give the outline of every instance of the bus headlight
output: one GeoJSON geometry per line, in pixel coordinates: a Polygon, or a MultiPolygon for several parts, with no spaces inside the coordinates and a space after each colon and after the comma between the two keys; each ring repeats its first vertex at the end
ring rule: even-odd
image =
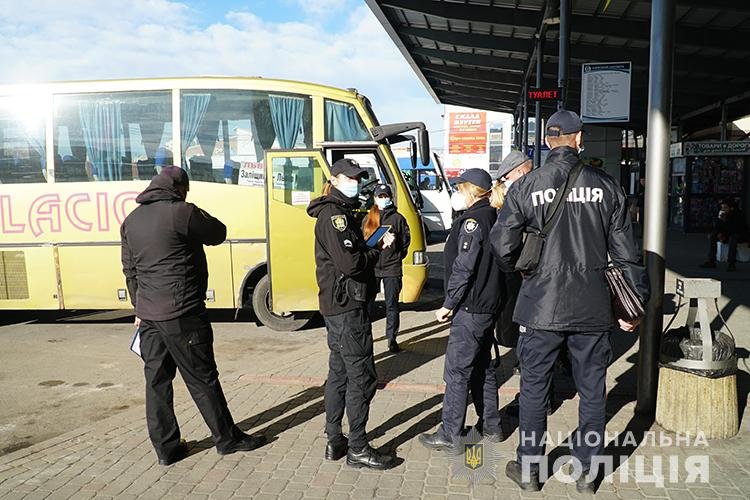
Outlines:
{"type": "Polygon", "coordinates": [[[416,265],[423,265],[427,263],[427,258],[425,252],[421,251],[415,251],[413,255],[413,264],[416,265]]]}

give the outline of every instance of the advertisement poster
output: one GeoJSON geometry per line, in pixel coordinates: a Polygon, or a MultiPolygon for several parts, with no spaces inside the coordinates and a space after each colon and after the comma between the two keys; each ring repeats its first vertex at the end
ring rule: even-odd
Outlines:
{"type": "Polygon", "coordinates": [[[581,118],[584,123],[595,123],[628,122],[630,118],[631,62],[619,62],[617,63],[587,63],[582,65],[581,98],[581,118]]]}
{"type": "Polygon", "coordinates": [[[513,114],[496,112],[450,105],[444,107],[444,144],[443,167],[447,177],[452,178],[459,176],[463,171],[469,168],[481,168],[491,172],[496,171],[503,157],[510,151],[512,136],[513,114]]]}
{"type": "Polygon", "coordinates": [[[471,112],[455,112],[449,113],[449,121],[450,125],[448,146],[450,154],[485,154],[487,149],[487,112],[483,111],[473,111],[471,112]]]}

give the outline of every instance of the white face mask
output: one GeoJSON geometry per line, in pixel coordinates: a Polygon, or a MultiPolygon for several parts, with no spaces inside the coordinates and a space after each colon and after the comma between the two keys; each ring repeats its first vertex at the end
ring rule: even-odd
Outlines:
{"type": "Polygon", "coordinates": [[[351,179],[344,180],[339,180],[338,185],[336,186],[339,191],[347,197],[352,198],[358,195],[359,191],[359,185],[358,181],[351,179]]]}
{"type": "Polygon", "coordinates": [[[380,210],[384,210],[386,208],[390,207],[392,204],[392,200],[389,198],[376,198],[375,200],[375,204],[377,205],[380,210]]]}
{"type": "Polygon", "coordinates": [[[451,203],[453,210],[457,212],[465,210],[469,207],[468,206],[466,198],[463,193],[458,191],[454,191],[451,196],[451,203]]]}

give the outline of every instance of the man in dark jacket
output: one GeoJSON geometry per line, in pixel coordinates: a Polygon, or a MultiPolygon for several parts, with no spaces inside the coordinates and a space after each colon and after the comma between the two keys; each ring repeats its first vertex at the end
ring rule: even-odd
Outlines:
{"type": "Polygon", "coordinates": [[[375,266],[375,277],[383,283],[386,312],[386,335],[390,352],[394,353],[401,352],[397,340],[397,336],[400,325],[399,296],[402,288],[402,262],[408,253],[409,246],[411,241],[409,228],[405,219],[397,210],[393,202],[392,189],[386,184],[379,184],[374,190],[373,195],[380,212],[380,226],[391,226],[390,233],[394,235],[394,243],[389,247],[381,251],[379,258],[375,266]]]}
{"type": "Polygon", "coordinates": [[[727,270],[733,272],[736,268],[737,244],[750,240],[750,233],[748,230],[744,215],[736,206],[733,200],[729,199],[721,201],[720,208],[713,231],[709,235],[708,260],[700,267],[707,268],[716,268],[717,241],[728,245],[728,250],[727,261],[728,265],[727,270]]]}
{"type": "MultiPolygon", "coordinates": [[[[543,460],[546,428],[545,404],[548,397],[553,366],[562,345],[566,344],[572,361],[573,375],[580,398],[578,431],[573,440],[573,455],[584,471],[577,483],[578,491],[593,491],[597,471],[589,471],[593,457],[602,454],[605,422],[606,370],[612,356],[609,333],[615,322],[610,296],[604,273],[609,258],[621,269],[644,303],[648,295],[648,282],[644,269],[637,264],[625,194],[614,179],[601,170],[585,166],[568,196],[564,194],[559,217],[546,236],[538,268],[524,277],[514,314],[514,321],[521,325],[517,350],[520,357],[523,384],[521,385],[518,460],[507,463],[506,474],[524,489],[539,490],[539,463],[543,460]]],[[[561,109],[547,121],[546,141],[551,150],[543,167],[517,180],[509,190],[491,235],[493,250],[507,272],[513,270],[525,230],[540,230],[550,215],[548,211],[558,189],[564,185],[570,172],[579,161],[582,123],[575,113],[561,109]]],[[[619,321],[621,328],[632,331],[638,324],[619,321]]]]}
{"type": "Polygon", "coordinates": [[[140,350],[145,363],[147,427],[160,464],[169,465],[187,456],[187,446],[181,438],[174,412],[172,382],[178,368],[212,435],[219,455],[254,449],[263,443],[263,438],[246,435],[234,423],[220,384],[213,351],[213,334],[205,308],[208,272],[203,245],[219,245],[226,239],[226,226],[198,207],[185,201],[189,186],[187,172],[175,165],[163,169],[135,200],[140,204],[124,221],[121,228],[123,270],[140,332],[140,350]]]}

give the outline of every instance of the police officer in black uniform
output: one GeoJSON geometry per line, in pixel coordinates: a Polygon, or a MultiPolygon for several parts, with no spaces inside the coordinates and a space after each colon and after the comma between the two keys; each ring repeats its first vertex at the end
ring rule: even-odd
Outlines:
{"type": "Polygon", "coordinates": [[[397,353],[401,351],[397,341],[397,336],[400,325],[399,296],[402,288],[402,261],[407,255],[411,239],[408,225],[404,217],[398,212],[396,207],[393,203],[393,196],[391,188],[386,184],[378,184],[373,192],[374,202],[379,212],[379,225],[384,226],[390,226],[389,232],[395,237],[394,243],[388,248],[381,251],[375,267],[375,277],[383,284],[386,313],[386,334],[390,353],[397,353]]]}
{"type": "MultiPolygon", "coordinates": [[[[524,277],[513,319],[521,325],[517,349],[520,359],[522,374],[519,429],[520,439],[516,461],[508,462],[505,474],[525,490],[539,490],[539,463],[543,458],[547,420],[545,410],[554,363],[562,345],[566,343],[572,362],[572,370],[579,396],[579,422],[577,434],[573,438],[573,457],[579,461],[584,472],[577,480],[578,492],[593,492],[598,471],[590,469],[603,447],[605,421],[606,371],[612,355],[609,333],[615,323],[604,271],[609,259],[621,269],[644,303],[648,295],[648,283],[644,269],[639,265],[633,242],[625,193],[613,178],[600,169],[585,166],[560,206],[561,214],[545,238],[539,266],[524,277]]],[[[505,203],[491,234],[493,250],[506,271],[513,271],[524,230],[542,228],[557,189],[561,188],[579,159],[582,142],[580,117],[571,111],[561,110],[552,115],[547,123],[545,141],[551,149],[544,166],[517,180],[507,192],[505,203]]],[[[638,324],[619,321],[622,329],[632,331],[638,324]]]]}
{"type": "Polygon", "coordinates": [[[488,203],[493,181],[487,171],[475,168],[466,170],[458,179],[457,198],[463,198],[463,202],[454,202],[454,207],[465,211],[454,223],[444,249],[445,267],[445,299],[442,308],[435,313],[438,321],[444,322],[453,314],[453,319],[447,347],[444,374],[446,389],[443,403],[442,424],[436,433],[419,435],[420,443],[429,448],[453,452],[457,450],[458,440],[464,428],[469,392],[474,396],[474,404],[480,419],[478,427],[486,439],[497,442],[503,440],[498,403],[498,385],[491,357],[496,316],[502,302],[503,275],[491,251],[489,234],[498,212],[488,203]]]}
{"type": "MultiPolygon", "coordinates": [[[[359,222],[355,220],[353,210],[359,207],[359,180],[369,176],[355,161],[345,158],[337,161],[331,166],[331,178],[324,188],[322,196],[312,201],[307,210],[309,215],[316,218],[315,236],[316,275],[319,288],[319,307],[326,324],[329,349],[329,372],[325,387],[326,431],[328,442],[324,458],[336,461],[346,455],[348,465],[359,468],[386,469],[395,465],[394,457],[380,454],[368,445],[366,431],[370,403],[375,394],[377,381],[374,362],[372,329],[367,309],[367,283],[374,279],[374,268],[380,250],[366,247],[359,222]],[[341,423],[346,409],[349,425],[349,440],[343,436],[341,423]]],[[[393,244],[393,236],[386,234],[381,243],[383,249],[393,244]]]]}
{"type": "Polygon", "coordinates": [[[175,165],[164,168],[135,200],[141,205],[127,216],[121,227],[123,271],[140,330],[140,350],[145,363],[147,425],[150,437],[161,465],[170,465],[184,458],[188,452],[187,444],[180,438],[180,430],[174,413],[172,382],[178,368],[212,435],[219,455],[255,449],[264,442],[263,436],[247,436],[234,423],[219,381],[213,350],[213,334],[205,306],[208,272],[203,245],[219,245],[226,239],[226,227],[218,220],[192,204],[185,201],[189,187],[188,173],[175,165]]]}

